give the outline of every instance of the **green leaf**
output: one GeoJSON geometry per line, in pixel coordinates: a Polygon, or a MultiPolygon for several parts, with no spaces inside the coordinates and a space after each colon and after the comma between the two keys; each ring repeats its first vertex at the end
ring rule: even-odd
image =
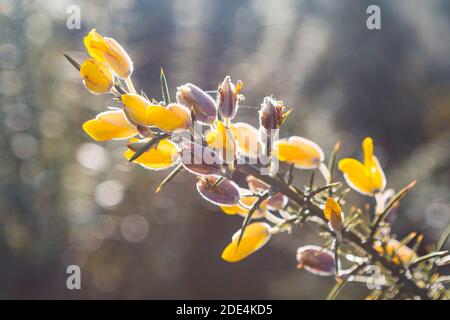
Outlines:
{"type": "Polygon", "coordinates": [[[166,105],[170,104],[170,98],[167,81],[165,74],[162,67],[161,66],[160,80],[161,84],[162,92],[163,99],[166,105]]]}
{"type": "Polygon", "coordinates": [[[441,236],[438,242],[437,243],[436,247],[436,251],[440,251],[444,246],[448,239],[450,235],[450,225],[449,225],[441,236]]]}
{"type": "MultiPolygon", "coordinates": [[[[330,173],[330,182],[332,182],[333,178],[334,170],[336,162],[337,154],[340,148],[340,141],[337,141],[333,148],[327,167],[330,173]]],[[[331,189],[330,192],[331,193],[331,189]]],[[[331,194],[329,195],[331,196],[331,194]]]]}
{"type": "Polygon", "coordinates": [[[161,182],[158,186],[155,191],[155,193],[158,193],[161,189],[184,169],[182,165],[183,164],[179,164],[172,172],[170,172],[168,176],[163,180],[161,182]]]}
{"type": "Polygon", "coordinates": [[[285,121],[291,112],[292,112],[293,108],[290,109],[286,112],[283,113],[281,120],[281,124],[284,124],[285,121]]]}
{"type": "Polygon", "coordinates": [[[72,57],[68,54],[62,51],[61,52],[68,61],[79,71],[80,71],[81,65],[80,63],[79,63],[72,57]]]}

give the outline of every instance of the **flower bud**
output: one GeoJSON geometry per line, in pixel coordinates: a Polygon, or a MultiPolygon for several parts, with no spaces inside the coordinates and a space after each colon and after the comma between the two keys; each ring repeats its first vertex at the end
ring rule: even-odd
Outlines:
{"type": "Polygon", "coordinates": [[[94,28],[84,39],[84,43],[90,56],[101,62],[108,64],[117,76],[121,78],[127,78],[133,71],[133,64],[127,52],[113,39],[104,37],[97,33],[94,28]]]}
{"type": "Polygon", "coordinates": [[[197,143],[189,142],[184,142],[181,148],[181,161],[184,168],[193,173],[199,175],[204,175],[219,174],[222,168],[223,164],[223,160],[214,150],[210,148],[197,143]]]}
{"type": "Polygon", "coordinates": [[[210,176],[200,177],[197,183],[197,189],[200,194],[208,201],[214,204],[219,205],[233,205],[237,204],[240,198],[240,194],[239,187],[235,183],[228,179],[224,178],[221,182],[217,183],[220,176],[210,176]]]}
{"type": "Polygon", "coordinates": [[[80,75],[86,88],[91,92],[95,94],[101,94],[108,93],[114,85],[114,77],[107,65],[92,58],[89,58],[85,61],[84,61],[80,68],[80,75]]]}
{"type": "Polygon", "coordinates": [[[333,198],[329,197],[327,200],[324,210],[324,215],[329,222],[329,225],[332,230],[336,232],[340,232],[343,228],[344,227],[343,220],[343,215],[342,210],[338,202],[336,202],[333,198]]]}
{"type": "Polygon", "coordinates": [[[324,248],[317,246],[305,246],[298,248],[297,253],[297,261],[298,263],[297,268],[299,269],[303,268],[308,271],[314,274],[322,276],[330,276],[335,275],[335,261],[334,256],[331,251],[324,248]]]}
{"type": "Polygon", "coordinates": [[[177,92],[176,96],[178,102],[186,106],[190,109],[192,107],[194,110],[195,116],[198,121],[205,124],[212,124],[216,118],[217,114],[217,107],[214,101],[211,96],[198,87],[190,83],[188,83],[177,88],[177,92]]]}
{"type": "Polygon", "coordinates": [[[231,119],[234,118],[238,108],[238,94],[242,87],[242,83],[239,79],[236,86],[232,83],[230,76],[226,76],[222,83],[219,86],[218,90],[220,98],[219,103],[219,110],[220,114],[223,118],[227,118],[231,119]]]}
{"type": "Polygon", "coordinates": [[[265,97],[263,103],[261,104],[261,108],[259,112],[260,120],[260,124],[264,129],[268,131],[272,130],[279,129],[288,113],[285,113],[284,110],[285,108],[282,101],[277,101],[270,97],[265,97]]]}

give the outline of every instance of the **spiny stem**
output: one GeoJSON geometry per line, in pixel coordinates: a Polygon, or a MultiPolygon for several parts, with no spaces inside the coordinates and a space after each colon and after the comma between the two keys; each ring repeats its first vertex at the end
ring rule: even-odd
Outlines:
{"type": "MultiPolygon", "coordinates": [[[[384,257],[379,255],[377,251],[367,242],[363,240],[357,235],[351,231],[347,231],[343,230],[342,235],[343,241],[348,241],[354,244],[363,250],[372,257],[372,259],[376,261],[382,265],[401,281],[401,283],[413,293],[425,300],[429,300],[428,292],[426,289],[418,287],[416,283],[405,275],[403,270],[390,261],[389,261],[384,257]]],[[[293,190],[291,186],[287,185],[280,181],[268,175],[261,175],[259,169],[247,164],[245,164],[237,167],[238,170],[245,174],[251,175],[267,183],[289,198],[294,202],[301,206],[306,205],[310,211],[310,214],[324,220],[323,213],[320,208],[310,202],[305,203],[305,198],[293,190]]]]}

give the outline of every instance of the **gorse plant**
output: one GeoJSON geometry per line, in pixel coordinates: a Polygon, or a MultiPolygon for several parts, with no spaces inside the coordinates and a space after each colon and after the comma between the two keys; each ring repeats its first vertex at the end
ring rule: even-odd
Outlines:
{"type": "Polygon", "coordinates": [[[226,214],[243,216],[243,224],[222,252],[221,258],[228,262],[236,262],[246,258],[261,248],[275,235],[291,231],[308,223],[314,225],[323,239],[323,246],[308,245],[297,249],[297,266],[317,275],[335,277],[336,285],[331,291],[328,298],[335,298],[347,282],[364,282],[370,290],[369,299],[442,299],[450,296],[446,286],[450,279],[441,272],[449,261],[448,251],[441,251],[449,234],[448,229],[434,248],[425,255],[417,255],[423,235],[414,232],[399,240],[392,235],[388,217],[391,211],[414,185],[414,181],[397,192],[386,188],[386,178],[380,163],[374,153],[374,144],[371,138],[365,138],[362,143],[363,161],[347,158],[337,161],[340,143],[336,143],[327,162],[320,146],[304,137],[278,138],[278,132],[289,114],[283,103],[270,96],[264,98],[259,111],[259,129],[243,122],[232,122],[244,98],[241,94],[242,82],[233,83],[230,77],[226,76],[216,91],[205,91],[190,83],[179,86],[176,92],[176,102],[172,102],[165,75],[161,69],[162,101],[148,98],[143,92],[137,93],[132,82],[133,64],[125,50],[114,39],[103,37],[93,30],[85,37],[84,42],[90,57],[81,64],[64,52],[65,56],[79,71],[85,87],[94,94],[112,94],[121,104],[121,108],[111,108],[83,124],[84,131],[97,142],[120,138],[128,141],[125,158],[150,170],[173,169],[156,189],[157,193],[183,170],[197,176],[196,190],[208,201],[218,206],[226,214]],[[353,190],[374,200],[375,206],[368,205],[361,209],[346,201],[346,195],[353,190]],[[296,169],[307,170],[311,173],[308,184],[301,186],[293,184],[296,169]],[[336,168],[340,170],[349,188],[336,181],[336,168]]]}

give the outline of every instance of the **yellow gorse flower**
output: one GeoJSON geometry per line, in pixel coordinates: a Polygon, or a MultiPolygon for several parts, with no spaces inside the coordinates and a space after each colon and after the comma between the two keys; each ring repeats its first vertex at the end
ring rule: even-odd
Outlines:
{"type": "Polygon", "coordinates": [[[325,218],[329,221],[329,224],[332,230],[337,232],[342,230],[343,228],[343,216],[341,207],[333,198],[329,197],[328,196],[324,210],[323,209],[325,218]]]}
{"type": "Polygon", "coordinates": [[[85,61],[84,61],[80,68],[80,75],[83,79],[83,83],[88,90],[92,93],[97,94],[109,93],[114,84],[114,77],[111,71],[106,64],[103,63],[92,58],[89,58],[85,61]]]}
{"type": "Polygon", "coordinates": [[[256,222],[248,225],[245,230],[242,236],[241,241],[238,247],[238,241],[240,234],[241,230],[235,233],[232,238],[232,242],[226,247],[222,253],[222,259],[229,262],[237,262],[245,258],[258,250],[267,243],[271,236],[270,230],[270,226],[266,223],[260,222],[256,222]]]}
{"type": "Polygon", "coordinates": [[[281,161],[282,161],[294,164],[297,167],[303,169],[313,169],[318,167],[320,163],[324,161],[324,154],[321,148],[315,143],[305,138],[296,136],[293,136],[287,139],[281,139],[275,142],[273,148],[273,155],[277,157],[281,161]]]}
{"type": "Polygon", "coordinates": [[[237,150],[240,154],[250,158],[257,158],[259,153],[259,134],[257,129],[249,124],[244,122],[239,122],[237,123],[231,123],[230,129],[235,139],[237,150]]]}
{"type": "Polygon", "coordinates": [[[373,153],[373,140],[369,137],[367,137],[363,140],[362,145],[364,156],[364,162],[362,163],[356,159],[346,158],[339,161],[338,167],[343,172],[346,182],[356,191],[365,195],[372,196],[375,194],[384,190],[386,185],[386,178],[378,160],[373,153]]]}
{"type": "MultiPolygon", "coordinates": [[[[171,167],[177,162],[178,158],[178,149],[177,145],[173,142],[167,139],[162,139],[164,140],[159,141],[157,145],[151,148],[147,151],[143,153],[140,157],[133,161],[134,162],[148,169],[155,170],[165,169],[171,167]]],[[[124,154],[125,158],[129,160],[134,154],[134,150],[127,149],[124,154]]],[[[139,141],[139,140],[134,138],[129,141],[134,142],[139,141]]]]}
{"type": "Polygon", "coordinates": [[[124,114],[122,110],[113,110],[109,111],[103,112],[97,115],[96,118],[85,122],[82,127],[85,132],[92,138],[97,141],[105,141],[115,139],[126,139],[130,138],[134,136],[138,133],[137,129],[127,121],[124,114]]]}
{"type": "Polygon", "coordinates": [[[235,139],[231,130],[224,125],[221,121],[217,120],[214,123],[215,127],[208,131],[205,135],[205,140],[208,146],[220,152],[223,159],[226,163],[232,163],[235,157],[236,148],[236,144],[235,139]]]}
{"type": "MultiPolygon", "coordinates": [[[[222,259],[229,262],[241,261],[263,247],[273,235],[290,231],[307,221],[322,226],[328,222],[329,232],[325,235],[320,234],[326,241],[326,247],[306,245],[297,249],[297,266],[317,275],[335,277],[338,282],[364,263],[370,265],[383,264],[382,273],[395,275],[397,271],[408,277],[397,277],[401,287],[408,287],[405,297],[416,298],[444,297],[444,292],[424,285],[436,283],[433,278],[440,279],[433,269],[426,275],[427,265],[448,257],[447,252],[439,251],[444,244],[441,239],[432,255],[417,257],[423,235],[418,236],[413,250],[406,245],[418,235],[412,232],[400,242],[392,237],[388,215],[415,182],[411,183],[396,193],[391,190],[384,191],[386,180],[378,159],[373,154],[374,148],[372,138],[365,138],[362,143],[364,158],[362,162],[349,158],[339,161],[338,166],[350,187],[363,194],[373,196],[377,206],[366,205],[364,211],[350,204],[346,209],[355,213],[346,225],[340,203],[348,190],[338,187],[334,174],[339,142],[335,146],[330,157],[328,166],[324,164],[324,153],[316,143],[302,137],[294,136],[278,140],[279,131],[290,111],[285,112],[284,103],[271,96],[265,97],[259,111],[259,129],[245,122],[232,123],[243,97],[240,93],[242,82],[233,83],[228,75],[220,84],[213,100],[211,93],[189,83],[177,87],[176,103],[171,103],[170,92],[166,77],[162,69],[160,74],[162,101],[147,98],[145,92],[138,95],[130,76],[133,71],[133,64],[126,51],[113,39],[102,37],[94,29],[85,37],[84,42],[91,57],[81,65],[69,55],[62,52],[68,61],[78,70],[87,89],[95,94],[110,93],[115,101],[122,101],[122,109],[113,108],[84,123],[82,128],[94,140],[130,139],[124,154],[125,158],[148,169],[156,170],[174,167],[156,188],[157,193],[183,171],[195,175],[197,181],[195,187],[199,195],[211,204],[218,206],[225,214],[245,216],[241,229],[236,232],[221,254],[222,259]],[[297,179],[294,167],[313,170],[308,183],[300,186],[302,179],[297,179]],[[315,169],[322,174],[325,185],[316,183],[315,169]],[[367,224],[366,211],[373,211],[374,222],[367,224]],[[279,167],[274,158],[292,165],[279,167]],[[368,228],[359,228],[362,222],[368,228]],[[341,258],[347,261],[341,266],[341,258]]],[[[392,293],[377,289],[384,298],[392,293]]],[[[392,297],[404,297],[395,289],[392,297]]],[[[329,297],[335,297],[338,291],[333,290],[329,297]]],[[[390,284],[377,279],[380,285],[390,284]]]]}
{"type": "Polygon", "coordinates": [[[94,28],[84,39],[84,43],[89,54],[92,57],[98,61],[108,64],[116,75],[121,78],[127,78],[133,71],[133,64],[131,59],[128,54],[117,41],[111,38],[104,37],[97,33],[94,28]]]}
{"type": "Polygon", "coordinates": [[[121,98],[125,112],[130,119],[138,124],[145,126],[155,126],[165,131],[171,132],[180,129],[184,129],[188,128],[190,121],[190,112],[186,107],[180,104],[174,103],[164,106],[150,103],[148,100],[141,96],[136,94],[124,94],[121,98]]]}

